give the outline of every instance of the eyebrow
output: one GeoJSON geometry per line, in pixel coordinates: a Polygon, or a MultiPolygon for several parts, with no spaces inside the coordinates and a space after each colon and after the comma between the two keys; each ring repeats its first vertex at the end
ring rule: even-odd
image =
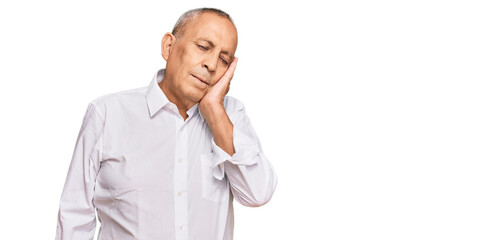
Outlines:
{"type": "MultiPolygon", "coordinates": [[[[215,47],[215,44],[211,41],[207,39],[203,38],[197,38],[196,41],[204,41],[208,43],[212,48],[215,47]]],[[[222,51],[222,54],[228,55],[229,57],[233,58],[229,52],[227,51],[222,51]]]]}

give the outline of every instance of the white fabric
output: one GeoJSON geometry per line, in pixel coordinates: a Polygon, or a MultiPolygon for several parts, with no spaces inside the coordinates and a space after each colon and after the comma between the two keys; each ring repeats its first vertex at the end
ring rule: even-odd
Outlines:
{"type": "Polygon", "coordinates": [[[149,86],[102,96],[89,104],[75,147],[60,203],[56,240],[92,240],[96,229],[95,207],[101,224],[98,240],[160,239],[193,240],[227,240],[233,238],[233,199],[246,206],[259,206],[269,202],[276,187],[277,178],[273,168],[262,151],[261,145],[245,112],[243,104],[233,97],[225,96],[224,106],[229,117],[234,126],[233,139],[235,154],[230,156],[215,144],[211,130],[198,110],[198,104],[187,111],[188,118],[184,121],[176,106],[169,101],[157,84],[163,79],[164,70],[159,70],[149,86]]]}

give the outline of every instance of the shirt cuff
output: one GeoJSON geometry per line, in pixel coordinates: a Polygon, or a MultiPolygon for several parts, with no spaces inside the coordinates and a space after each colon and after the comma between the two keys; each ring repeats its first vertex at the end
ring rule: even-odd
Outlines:
{"type": "Polygon", "coordinates": [[[216,179],[221,180],[224,178],[225,169],[224,166],[224,162],[227,161],[237,165],[244,165],[246,166],[255,164],[258,162],[259,148],[257,142],[252,139],[235,127],[233,129],[233,142],[235,153],[231,156],[217,145],[214,140],[214,138],[211,139],[211,145],[213,153],[212,163],[213,171],[212,170],[213,175],[216,179]]]}

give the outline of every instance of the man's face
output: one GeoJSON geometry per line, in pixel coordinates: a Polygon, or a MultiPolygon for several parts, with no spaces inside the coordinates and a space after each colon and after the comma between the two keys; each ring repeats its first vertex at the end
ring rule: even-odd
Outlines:
{"type": "Polygon", "coordinates": [[[171,46],[166,66],[166,76],[171,82],[177,95],[185,96],[185,101],[189,101],[194,103],[199,102],[202,98],[223,75],[226,71],[233,59],[237,44],[237,32],[233,24],[227,19],[211,13],[202,13],[195,17],[186,24],[181,38],[176,40],[171,46]]]}

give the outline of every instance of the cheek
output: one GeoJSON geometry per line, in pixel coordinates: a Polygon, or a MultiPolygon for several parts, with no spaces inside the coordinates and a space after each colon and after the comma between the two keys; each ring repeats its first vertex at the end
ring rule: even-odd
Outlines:
{"type": "Polygon", "coordinates": [[[173,63],[171,69],[175,74],[178,86],[182,85],[184,84],[181,83],[187,80],[186,78],[188,74],[187,64],[187,60],[186,51],[182,49],[180,49],[172,55],[173,59],[172,59],[171,63],[173,63]]]}
{"type": "Polygon", "coordinates": [[[228,68],[225,65],[221,67],[220,66],[215,75],[215,77],[216,79],[214,80],[219,80],[225,73],[226,72],[228,68]]]}
{"type": "Polygon", "coordinates": [[[181,48],[177,53],[178,53],[177,56],[177,57],[183,61],[187,60],[186,59],[187,54],[187,50],[185,48],[181,48]]]}
{"type": "Polygon", "coordinates": [[[175,49],[174,49],[171,55],[170,56],[171,59],[170,59],[174,66],[178,69],[177,72],[183,67],[186,66],[190,58],[190,51],[189,51],[184,47],[179,47],[175,49]]]}
{"type": "Polygon", "coordinates": [[[197,63],[200,58],[200,56],[198,52],[193,50],[194,49],[181,49],[179,56],[180,59],[183,63],[185,65],[188,67],[193,67],[197,63]]]}

